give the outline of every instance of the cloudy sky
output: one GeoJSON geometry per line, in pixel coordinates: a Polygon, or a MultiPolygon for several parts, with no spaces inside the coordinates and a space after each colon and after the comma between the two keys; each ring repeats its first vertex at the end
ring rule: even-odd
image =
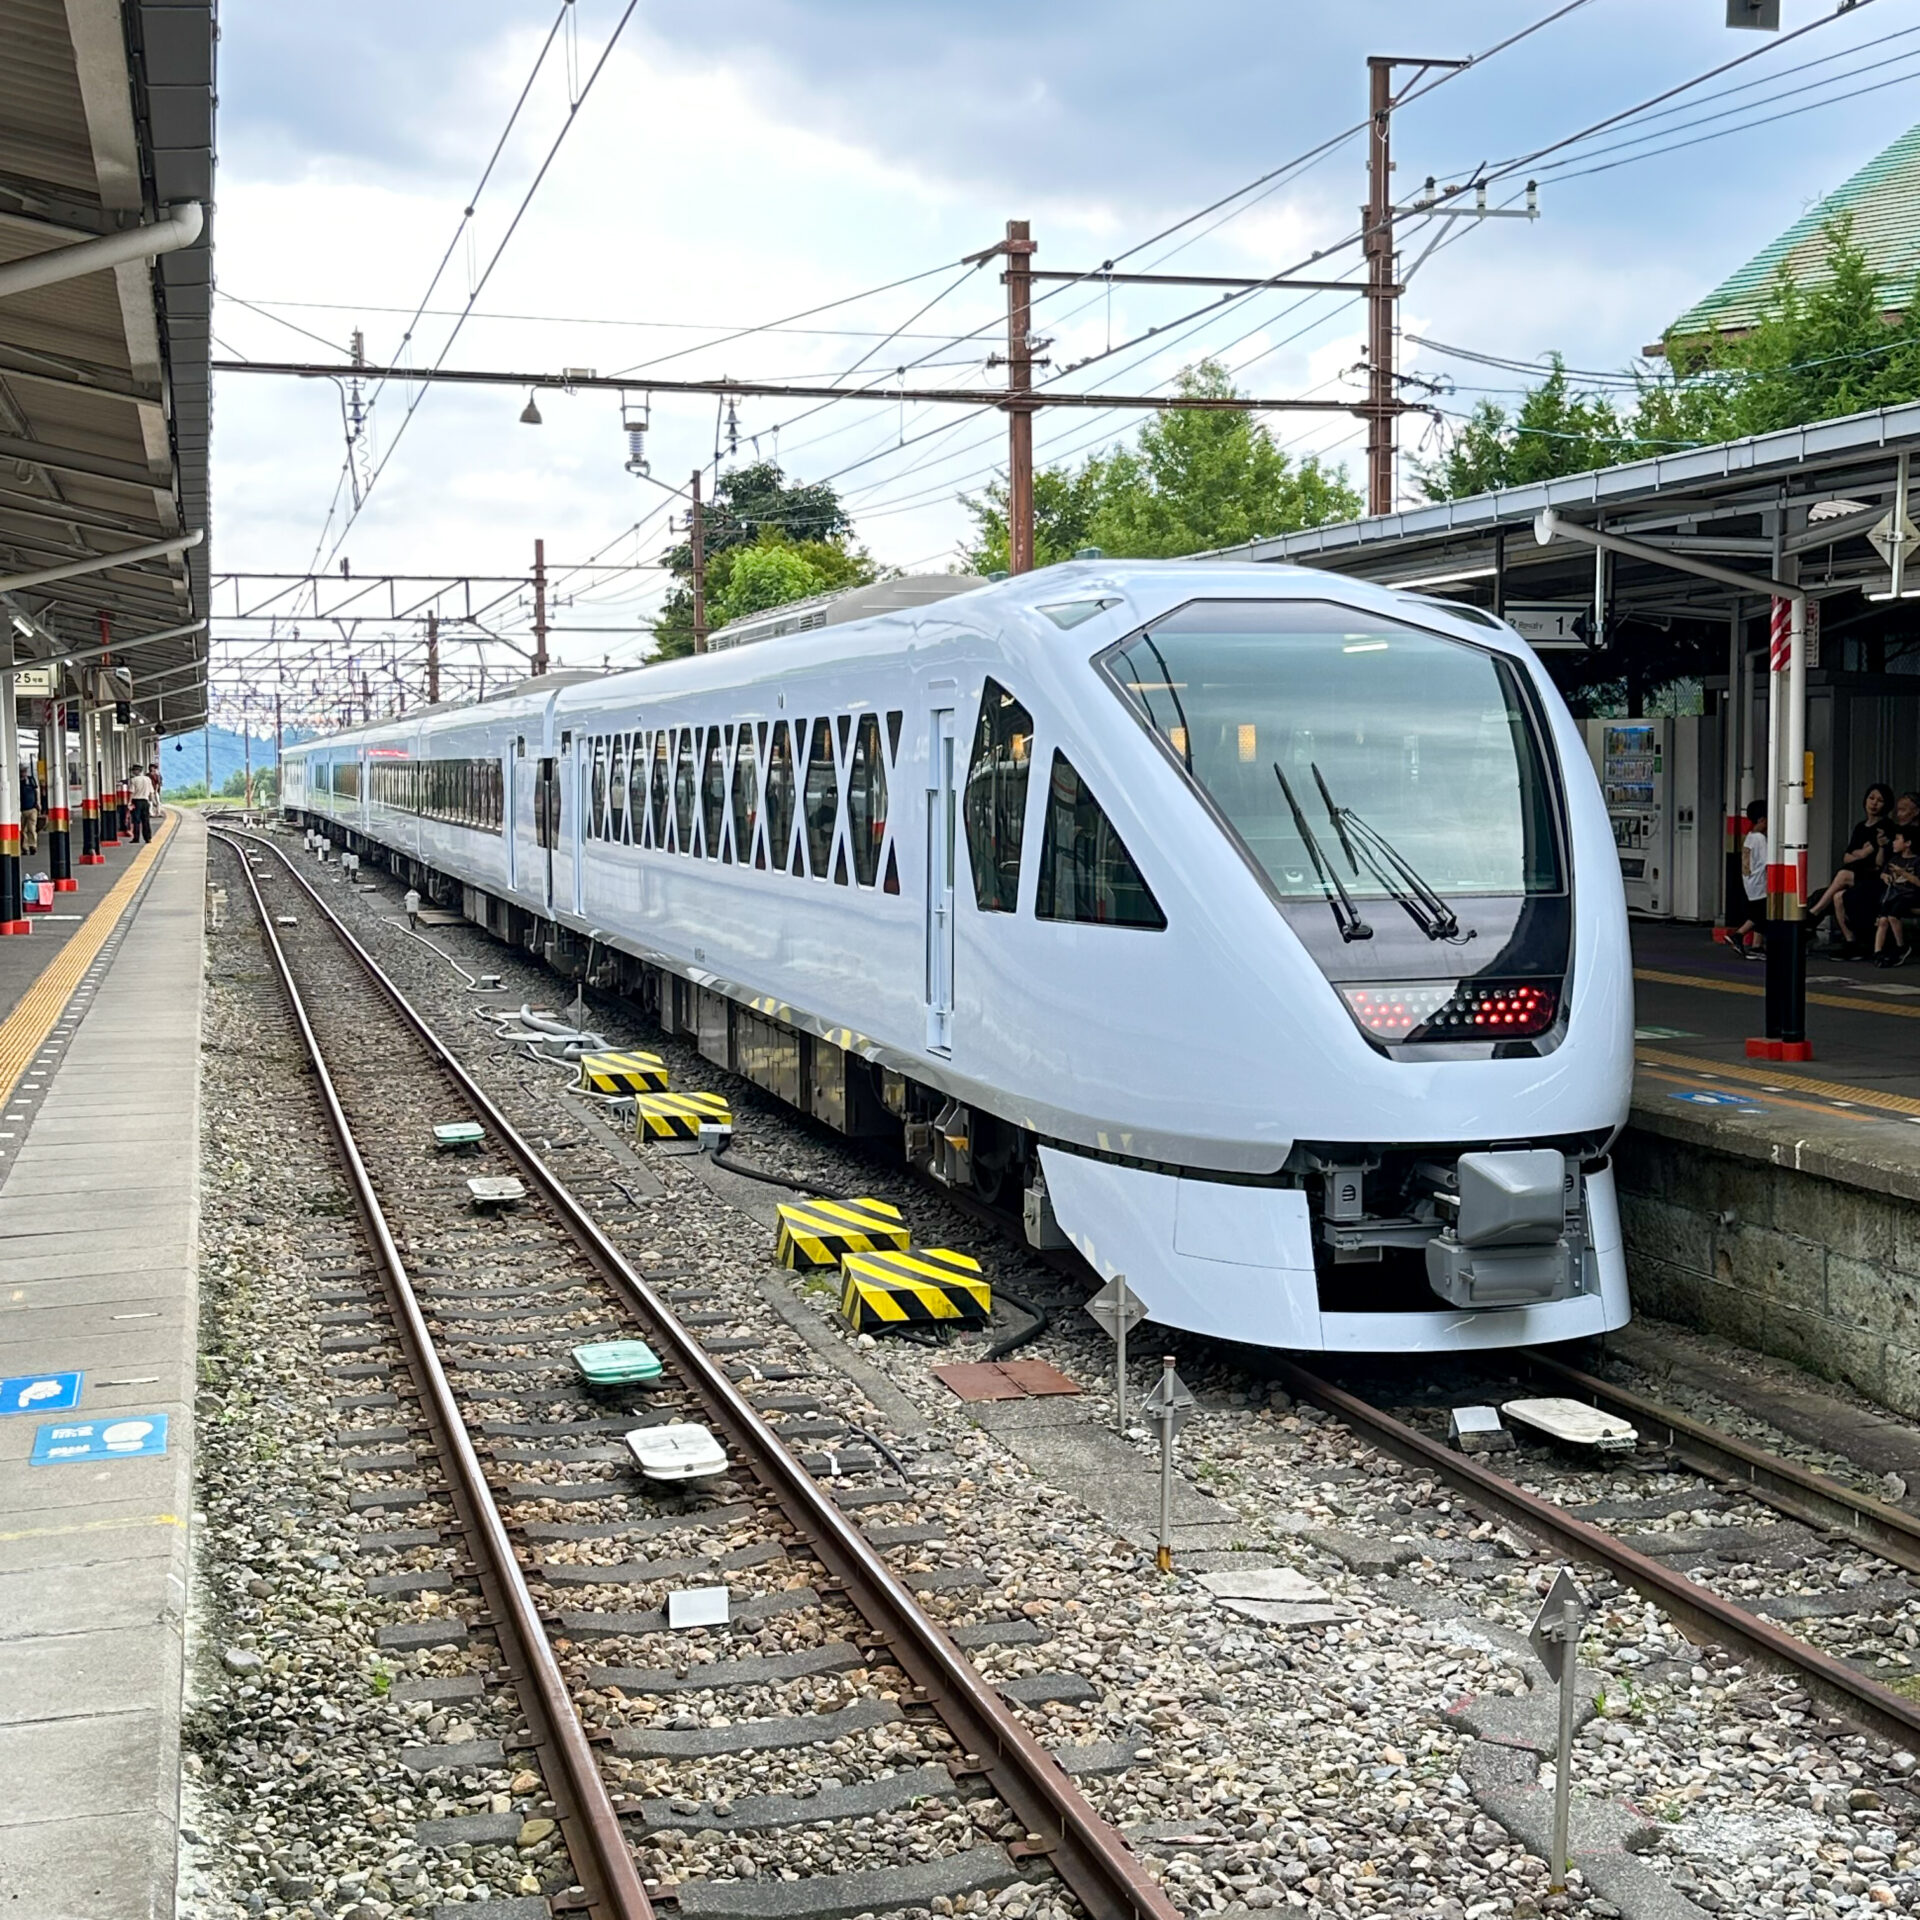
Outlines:
{"type": "MultiPolygon", "coordinates": [[[[577,110],[626,0],[577,0],[560,14],[544,0],[342,0],[326,7],[228,0],[221,10],[217,349],[239,358],[338,361],[358,326],[370,360],[558,371],[983,386],[1004,306],[996,271],[958,264],[1018,216],[1032,220],[1041,266],[1273,274],[1331,248],[1317,275],[1354,274],[1365,151],[1358,134],[1201,219],[1201,209],[1352,129],[1364,110],[1368,54],[1465,58],[1559,11],[1559,0],[1342,0],[1144,1],[640,0],[577,110]]],[[[1539,174],[1541,218],[1406,231],[1404,262],[1443,239],[1413,278],[1402,325],[1423,339],[1526,360],[1559,349],[1575,367],[1620,368],[1688,304],[1920,116],[1920,3],[1867,0],[1797,38],[1727,30],[1724,0],[1588,0],[1395,116],[1399,197],[1490,168],[1496,206],[1539,174]],[[1756,49],[1760,56],[1627,125],[1526,163],[1527,155],[1756,49]]],[[[228,373],[215,397],[216,566],[258,572],[524,573],[537,535],[557,565],[656,561],[689,474],[735,443],[710,399],[656,396],[647,446],[655,481],[629,476],[617,395],[542,393],[540,427],[521,426],[522,390],[387,386],[371,410],[362,467],[378,479],[353,513],[338,386],[228,373]]],[[[738,459],[776,455],[794,477],[835,480],[876,559],[909,569],[947,567],[968,522],[957,497],[992,477],[1005,432],[996,415],[891,403],[756,399],[737,408],[738,459]]],[[[1346,396],[1362,340],[1360,307],[1343,296],[1271,293],[1191,319],[1205,294],[1078,285],[1054,292],[1036,316],[1058,364],[1164,330],[1070,377],[1084,388],[1154,393],[1203,351],[1221,355],[1252,394],[1346,396]]],[[[660,574],[571,572],[554,647],[564,660],[632,659],[660,574]]],[[[1139,417],[1061,411],[1041,421],[1041,458],[1072,459],[1115,443],[1139,417]]],[[[1273,415],[1285,443],[1357,463],[1359,424],[1345,416],[1273,415]]],[[[1452,413],[1518,378],[1410,344],[1405,362],[1452,380],[1452,413]]],[[[1784,0],[1787,32],[1829,19],[1837,0],[1784,0]]],[[[496,630],[524,633],[526,611],[509,599],[496,630]]]]}

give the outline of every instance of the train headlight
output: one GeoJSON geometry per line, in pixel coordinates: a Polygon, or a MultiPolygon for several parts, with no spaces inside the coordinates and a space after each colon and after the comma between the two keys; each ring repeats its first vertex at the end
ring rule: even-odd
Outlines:
{"type": "Polygon", "coordinates": [[[1358,1025],[1369,1035],[1387,1043],[1522,1038],[1540,1035],[1552,1026],[1559,1008],[1558,982],[1535,980],[1475,980],[1463,982],[1343,985],[1338,990],[1358,1025]]]}

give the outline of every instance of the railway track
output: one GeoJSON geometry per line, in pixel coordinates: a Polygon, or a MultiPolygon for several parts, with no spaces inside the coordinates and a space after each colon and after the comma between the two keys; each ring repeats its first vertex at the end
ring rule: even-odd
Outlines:
{"type": "Polygon", "coordinates": [[[1633,1470],[1664,1469],[1700,1482],[1695,1493],[1667,1491],[1644,1503],[1606,1501],[1603,1488],[1627,1462],[1617,1455],[1596,1465],[1535,1445],[1518,1454],[1467,1456],[1446,1444],[1442,1402],[1394,1408],[1290,1362],[1274,1361],[1270,1371],[1289,1391],[1335,1417],[1391,1456],[1457,1490],[1482,1510],[1512,1523],[1571,1559],[1599,1568],[1664,1609],[1697,1642],[1717,1642],[1790,1674],[1823,1705],[1902,1748],[1920,1751],[1920,1704],[1781,1623],[1794,1619],[1832,1629],[1920,1598],[1897,1574],[1920,1569],[1920,1520],[1831,1478],[1541,1353],[1522,1353],[1514,1364],[1533,1387],[1578,1399],[1633,1422],[1642,1439],[1633,1470]],[[1852,1556],[1839,1581],[1793,1593],[1737,1596],[1724,1590],[1729,1581],[1760,1587],[1769,1568],[1780,1587],[1786,1574],[1844,1554],[1852,1556]],[[1654,1511],[1697,1513],[1718,1507],[1727,1523],[1662,1533],[1644,1524],[1654,1511]],[[1880,1573],[1858,1571],[1869,1559],[1881,1563],[1880,1573]]]}
{"type": "MultiPolygon", "coordinates": [[[[339,1396],[341,1464],[363,1513],[413,1522],[447,1502],[453,1524],[372,1527],[362,1549],[392,1568],[369,1583],[420,1610],[383,1637],[414,1664],[407,1683],[456,1714],[499,1684],[484,1647],[494,1637],[520,1725],[419,1751],[413,1769],[428,1780],[535,1758],[572,1878],[544,1889],[556,1910],[638,1920],[656,1910],[816,1919],[974,1899],[1024,1881],[1060,1889],[1097,1920],[1170,1920],[1174,1908],[1118,1834],[1095,1814],[1066,1771],[923,1608],[868,1535],[917,1542],[918,1490],[871,1456],[842,1453],[832,1493],[808,1470],[802,1442],[829,1425],[797,1368],[727,1357],[755,1344],[725,1312],[701,1312],[698,1276],[638,1269],[492,1101],[272,841],[225,830],[299,1031],[366,1238],[371,1284],[341,1287],[329,1304],[330,1352],[358,1390],[339,1396]],[[663,1492],[623,1470],[622,1433],[679,1418],[705,1422],[728,1452],[727,1477],[663,1492]],[[582,1388],[568,1360],[575,1344],[606,1337],[643,1337],[667,1365],[662,1386],[609,1398],[582,1388]],[[753,1648],[666,1631],[662,1609],[673,1588],[724,1578],[753,1648]],[[518,1177],[526,1197],[503,1212],[474,1212],[468,1176],[518,1177]],[[486,1133],[476,1155],[450,1164],[432,1128],[471,1116],[486,1133]],[[848,1872],[807,1872],[823,1858],[870,1858],[876,1827],[898,1860],[848,1872]],[[637,1768],[650,1791],[622,1791],[637,1768]]],[[[1007,1621],[1005,1638],[1031,1638],[1031,1622],[1007,1621]]]]}

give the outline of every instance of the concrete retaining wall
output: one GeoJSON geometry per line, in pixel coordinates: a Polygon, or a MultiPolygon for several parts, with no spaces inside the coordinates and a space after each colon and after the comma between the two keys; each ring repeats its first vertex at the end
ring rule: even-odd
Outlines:
{"type": "Polygon", "coordinates": [[[1920,1414],[1920,1178],[1906,1169],[1820,1153],[1784,1154],[1781,1145],[1727,1127],[1637,1110],[1614,1155],[1635,1308],[1712,1332],[1848,1383],[1901,1414],[1920,1414]]]}

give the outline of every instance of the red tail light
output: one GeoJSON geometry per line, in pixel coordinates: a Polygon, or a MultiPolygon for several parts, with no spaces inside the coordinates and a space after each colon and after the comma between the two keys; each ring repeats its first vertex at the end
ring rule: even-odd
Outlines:
{"type": "Polygon", "coordinates": [[[1387,1042],[1466,1040],[1533,1037],[1551,1028],[1558,1011],[1559,983],[1548,981],[1481,981],[1341,986],[1338,990],[1363,1032],[1387,1042]]]}

